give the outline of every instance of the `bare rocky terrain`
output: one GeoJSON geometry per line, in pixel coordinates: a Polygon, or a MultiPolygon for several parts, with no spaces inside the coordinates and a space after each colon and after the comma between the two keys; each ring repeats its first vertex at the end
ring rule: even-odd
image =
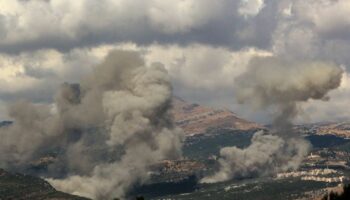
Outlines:
{"type": "Polygon", "coordinates": [[[317,134],[323,135],[324,134],[329,134],[339,136],[339,137],[350,138],[350,123],[348,122],[342,122],[338,123],[328,123],[317,127],[317,134]]]}
{"type": "Polygon", "coordinates": [[[243,119],[239,117],[233,112],[227,109],[216,109],[196,104],[190,103],[185,101],[180,98],[175,97],[173,100],[173,113],[176,124],[182,128],[187,135],[193,135],[205,133],[209,130],[214,129],[220,129],[243,130],[245,131],[248,130],[260,129],[264,127],[259,124],[243,119]]]}

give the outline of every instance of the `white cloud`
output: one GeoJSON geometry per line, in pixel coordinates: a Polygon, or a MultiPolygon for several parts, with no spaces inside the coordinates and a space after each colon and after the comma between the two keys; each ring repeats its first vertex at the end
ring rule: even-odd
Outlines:
{"type": "Polygon", "coordinates": [[[232,87],[234,78],[244,71],[247,64],[252,57],[259,56],[268,56],[272,54],[267,51],[260,50],[253,48],[246,49],[239,51],[231,51],[227,49],[218,47],[212,47],[204,45],[197,44],[185,47],[181,47],[176,45],[168,46],[153,45],[148,48],[148,52],[146,55],[146,59],[153,62],[162,62],[168,70],[171,76],[176,82],[180,82],[185,85],[194,89],[216,89],[221,87],[226,88],[232,87]]]}
{"type": "MultiPolygon", "coordinates": [[[[74,49],[68,52],[63,53],[52,49],[22,53],[18,55],[0,54],[1,59],[0,68],[1,75],[0,80],[0,99],[9,100],[16,98],[27,98],[38,102],[49,101],[55,88],[64,82],[79,82],[82,76],[92,70],[95,65],[111,50],[116,48],[121,49],[136,50],[142,52],[147,63],[159,62],[163,64],[168,70],[177,91],[186,91],[180,94],[185,98],[192,99],[194,98],[189,91],[196,90],[200,93],[204,94],[208,91],[214,91],[219,89],[228,93],[232,93],[233,82],[234,78],[244,71],[250,59],[256,56],[270,56],[271,52],[251,48],[240,51],[233,51],[223,48],[196,44],[185,47],[174,45],[162,45],[140,46],[133,43],[124,43],[122,44],[103,45],[89,48],[74,49]]],[[[232,97],[228,101],[233,102],[232,97]]],[[[213,102],[207,101],[206,103],[210,104],[213,102]]],[[[209,98],[212,94],[207,94],[209,98]]]]}
{"type": "Polygon", "coordinates": [[[320,42],[321,42],[314,30],[307,26],[299,25],[292,22],[285,22],[283,21],[276,29],[273,36],[273,44],[272,48],[274,53],[285,57],[289,57],[293,59],[298,58],[303,58],[307,57],[309,58],[313,58],[320,53],[319,48],[320,42]]]}
{"type": "MultiPolygon", "coordinates": [[[[168,69],[173,81],[176,93],[187,99],[210,105],[231,107],[245,116],[256,119],[256,113],[249,113],[234,102],[233,79],[245,70],[246,65],[252,57],[273,55],[292,59],[333,61],[350,69],[350,56],[349,19],[345,17],[350,9],[348,0],[312,0],[308,1],[298,0],[242,0],[238,1],[222,0],[215,1],[179,0],[162,1],[158,0],[103,0],[99,1],[77,0],[73,1],[63,0],[27,0],[0,0],[0,52],[8,52],[12,54],[0,53],[0,99],[4,102],[22,97],[38,101],[49,101],[53,89],[63,82],[78,82],[81,76],[89,71],[113,48],[119,48],[139,50],[144,54],[147,62],[161,62],[168,69]]],[[[350,94],[348,90],[340,89],[331,94],[332,99],[326,103],[315,103],[314,116],[332,108],[336,109],[345,106],[346,98],[350,94]]]]}
{"type": "Polygon", "coordinates": [[[350,11],[350,2],[346,0],[336,0],[338,1],[330,0],[315,0],[307,1],[297,0],[294,5],[294,11],[299,20],[304,21],[310,23],[315,26],[316,30],[324,34],[340,34],[336,31],[342,31],[342,34],[349,34],[350,26],[350,20],[347,16],[350,11]]]}
{"type": "Polygon", "coordinates": [[[185,47],[174,45],[159,45],[141,46],[131,43],[122,43],[124,44],[105,45],[97,46],[93,48],[88,48],[74,49],[66,53],[51,49],[22,53],[18,55],[0,54],[0,68],[1,74],[0,91],[14,93],[34,87],[41,83],[46,81],[69,82],[78,82],[79,78],[88,72],[112,49],[125,49],[141,51],[144,55],[147,62],[159,62],[165,65],[171,76],[176,82],[180,82],[193,88],[201,88],[212,89],[220,87],[230,87],[233,83],[233,78],[244,71],[245,67],[251,58],[257,56],[267,56],[272,54],[270,52],[251,48],[240,51],[233,51],[223,48],[196,44],[185,47]]]}
{"type": "Polygon", "coordinates": [[[343,0],[336,1],[330,0],[314,0],[308,1],[298,0],[294,1],[290,0],[282,1],[280,8],[281,10],[281,15],[272,38],[272,48],[274,53],[292,59],[317,59],[334,61],[349,68],[350,66],[350,60],[346,53],[350,46],[350,36],[349,38],[350,23],[349,19],[345,17],[350,10],[350,2],[343,0]]]}
{"type": "Polygon", "coordinates": [[[194,0],[187,0],[183,1],[173,0],[168,1],[160,0],[153,0],[147,14],[149,16],[152,26],[161,31],[170,34],[180,32],[186,32],[192,29],[203,25],[220,16],[221,12],[223,11],[224,7],[223,1],[201,0],[202,1],[194,0]]]}
{"type": "Polygon", "coordinates": [[[52,90],[60,84],[66,81],[69,82],[73,82],[78,81],[81,76],[90,71],[92,67],[100,58],[100,56],[94,54],[94,50],[85,49],[73,50],[65,54],[52,49],[48,50],[41,50],[33,52],[22,53],[17,55],[0,54],[0,92],[1,98],[10,99],[20,97],[34,99],[38,101],[43,100],[47,101],[53,92],[52,90]]]}
{"type": "Polygon", "coordinates": [[[152,35],[169,35],[186,33],[205,25],[220,17],[225,13],[224,11],[228,5],[233,7],[235,4],[227,0],[220,0],[216,1],[206,0],[201,1],[193,0],[184,0],[180,1],[176,0],[163,1],[157,0],[146,0],[142,1],[134,0],[104,0],[100,1],[78,0],[52,0],[48,1],[34,0],[25,1],[17,0],[0,0],[0,47],[22,48],[30,46],[33,50],[42,47],[48,48],[53,47],[64,48],[67,46],[95,44],[128,40],[133,39],[143,41],[149,40],[152,41],[152,35]]]}
{"type": "Polygon", "coordinates": [[[264,2],[264,0],[241,0],[240,5],[240,6],[238,9],[238,13],[243,16],[246,17],[252,17],[256,16],[265,5],[264,2]]]}
{"type": "MultiPolygon", "coordinates": [[[[160,45],[140,46],[133,43],[123,43],[97,46],[92,48],[80,48],[74,49],[68,52],[61,52],[51,49],[22,53],[18,55],[0,54],[0,101],[0,107],[5,108],[5,104],[9,101],[20,98],[27,98],[39,102],[49,102],[55,88],[64,82],[78,82],[82,76],[92,70],[95,65],[112,49],[124,49],[141,51],[147,63],[158,62],[163,64],[168,70],[174,84],[176,94],[190,101],[194,101],[213,106],[231,108],[240,115],[256,121],[268,122],[265,113],[258,113],[236,103],[233,87],[235,78],[245,71],[248,63],[253,57],[270,56],[274,54],[272,52],[251,48],[235,51],[224,48],[197,44],[184,47],[177,45],[160,45]]],[[[309,116],[308,120],[312,121],[342,118],[350,118],[344,108],[350,95],[350,79],[347,75],[344,79],[340,88],[330,93],[331,101],[325,102],[311,101],[302,105],[309,116]],[[338,112],[338,114],[328,114],[338,112]]],[[[299,118],[299,122],[305,121],[305,114],[299,118]]]]}

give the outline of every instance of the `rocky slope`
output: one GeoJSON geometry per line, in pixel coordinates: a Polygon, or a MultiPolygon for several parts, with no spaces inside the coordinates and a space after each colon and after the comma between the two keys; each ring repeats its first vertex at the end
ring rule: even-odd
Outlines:
{"type": "Polygon", "coordinates": [[[350,138],[350,123],[348,122],[341,122],[337,123],[329,123],[318,126],[316,129],[317,134],[321,135],[328,134],[339,136],[339,137],[350,138]]]}
{"type": "Polygon", "coordinates": [[[0,200],[43,200],[88,200],[88,199],[60,192],[54,189],[49,183],[42,179],[35,177],[27,175],[19,174],[13,174],[0,169],[0,200]]]}
{"type": "Polygon", "coordinates": [[[196,104],[189,103],[177,97],[173,97],[173,114],[177,125],[181,127],[187,135],[192,135],[204,133],[209,130],[216,129],[225,129],[246,130],[250,130],[263,128],[262,126],[256,123],[245,120],[236,116],[236,114],[226,109],[215,109],[208,107],[203,106],[196,104]]]}

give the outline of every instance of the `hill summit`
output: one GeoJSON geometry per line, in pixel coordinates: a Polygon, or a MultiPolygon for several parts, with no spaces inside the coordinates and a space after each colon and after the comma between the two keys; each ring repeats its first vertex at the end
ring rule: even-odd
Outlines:
{"type": "Polygon", "coordinates": [[[217,129],[249,130],[258,129],[264,128],[259,124],[243,119],[239,117],[233,112],[227,109],[216,109],[205,106],[199,105],[194,103],[190,103],[178,97],[173,97],[173,109],[172,111],[176,124],[183,129],[186,135],[193,135],[206,133],[208,130],[217,129]]]}

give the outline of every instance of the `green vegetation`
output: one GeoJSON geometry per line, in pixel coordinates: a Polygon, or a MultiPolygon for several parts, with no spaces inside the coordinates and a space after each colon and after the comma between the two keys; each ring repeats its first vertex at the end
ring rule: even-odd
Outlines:
{"type": "Polygon", "coordinates": [[[310,135],[305,137],[305,139],[307,139],[312,144],[313,148],[330,148],[336,146],[346,145],[349,141],[349,140],[343,138],[338,136],[332,135],[310,135]]]}
{"type": "Polygon", "coordinates": [[[342,145],[336,147],[335,149],[347,152],[350,152],[350,141],[342,145]]]}
{"type": "Polygon", "coordinates": [[[194,136],[186,140],[185,145],[183,149],[184,155],[189,158],[198,160],[207,159],[211,155],[218,155],[221,148],[229,146],[236,146],[240,148],[246,147],[250,144],[250,140],[254,132],[247,132],[227,130],[220,130],[220,133],[217,132],[209,133],[205,135],[194,136]]]}
{"type": "Polygon", "coordinates": [[[247,200],[291,200],[301,198],[306,198],[303,193],[308,191],[319,190],[325,187],[330,186],[334,186],[337,184],[329,184],[321,182],[309,181],[303,181],[299,179],[295,178],[281,180],[269,179],[265,179],[260,179],[237,181],[232,181],[220,183],[212,184],[207,184],[201,185],[199,189],[194,192],[168,196],[164,196],[156,198],[158,200],[170,198],[174,200],[194,200],[198,199],[205,200],[210,200],[214,199],[227,200],[237,199],[238,200],[242,199],[247,200]]]}

